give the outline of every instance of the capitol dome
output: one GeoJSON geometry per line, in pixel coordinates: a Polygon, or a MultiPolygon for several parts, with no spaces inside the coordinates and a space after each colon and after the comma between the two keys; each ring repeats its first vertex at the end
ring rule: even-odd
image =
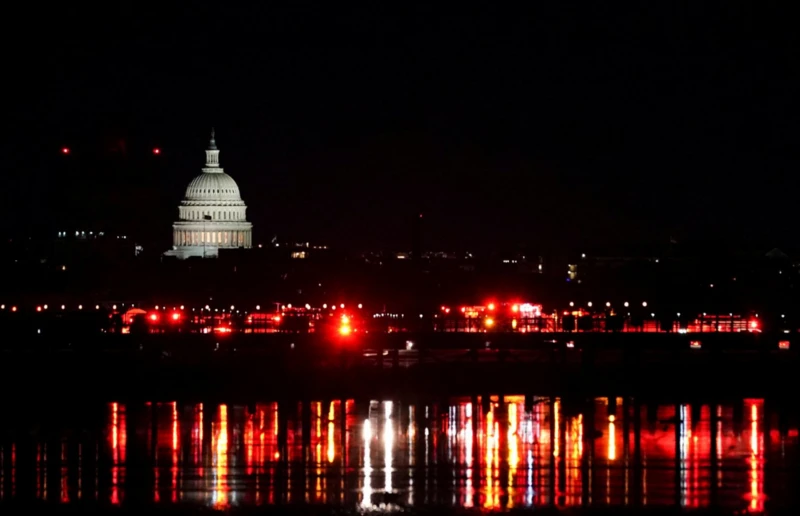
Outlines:
{"type": "Polygon", "coordinates": [[[241,201],[239,189],[235,181],[227,173],[202,173],[191,181],[186,190],[185,197],[185,201],[241,201]]]}
{"type": "Polygon", "coordinates": [[[252,224],[246,220],[246,206],[241,197],[238,185],[219,165],[219,151],[216,145],[214,130],[206,153],[206,163],[201,174],[195,177],[188,185],[184,198],[179,207],[179,220],[173,224],[173,248],[164,254],[182,259],[194,256],[205,257],[217,257],[219,249],[230,248],[252,248],[252,224]]]}

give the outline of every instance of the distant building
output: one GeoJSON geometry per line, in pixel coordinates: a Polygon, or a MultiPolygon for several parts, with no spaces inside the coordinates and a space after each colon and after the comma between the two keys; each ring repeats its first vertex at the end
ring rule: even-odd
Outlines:
{"type": "Polygon", "coordinates": [[[246,220],[246,206],[240,195],[238,185],[219,165],[219,151],[216,145],[213,129],[206,154],[206,163],[201,173],[190,182],[186,190],[185,197],[179,207],[179,220],[173,224],[173,248],[164,254],[183,259],[192,257],[217,258],[220,249],[252,248],[252,224],[246,220]]]}

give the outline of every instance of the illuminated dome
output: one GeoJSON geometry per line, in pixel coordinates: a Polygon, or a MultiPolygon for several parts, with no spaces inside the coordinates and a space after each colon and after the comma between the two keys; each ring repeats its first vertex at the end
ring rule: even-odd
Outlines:
{"type": "Polygon", "coordinates": [[[190,182],[186,190],[184,199],[179,206],[179,220],[173,224],[173,249],[164,254],[182,259],[194,256],[205,257],[217,257],[219,248],[252,248],[252,224],[246,221],[246,206],[240,195],[238,184],[219,166],[219,151],[216,145],[214,130],[206,153],[206,163],[201,173],[190,182]]]}
{"type": "Polygon", "coordinates": [[[235,181],[227,174],[223,172],[215,173],[206,173],[204,172],[191,181],[186,190],[185,197],[185,201],[241,201],[239,189],[235,181]]]}

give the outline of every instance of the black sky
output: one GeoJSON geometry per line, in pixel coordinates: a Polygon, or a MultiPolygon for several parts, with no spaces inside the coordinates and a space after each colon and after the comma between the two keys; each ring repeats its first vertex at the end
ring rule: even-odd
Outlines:
{"type": "Polygon", "coordinates": [[[2,38],[6,54],[2,164],[5,181],[1,196],[4,233],[66,229],[89,224],[140,234],[165,247],[184,187],[200,169],[209,128],[216,125],[223,167],[239,182],[259,241],[281,236],[348,246],[409,246],[411,217],[418,209],[425,212],[427,247],[514,245],[576,247],[639,241],[646,243],[723,238],[777,245],[800,245],[797,230],[799,80],[797,32],[788,13],[761,11],[740,2],[661,3],[632,6],[542,4],[534,10],[513,12],[490,8],[394,10],[383,5],[362,9],[341,7],[235,8],[224,2],[149,7],[129,2],[103,7],[17,7],[2,38]],[[58,151],[66,144],[73,152],[66,160],[58,151]],[[150,153],[155,145],[163,150],[157,158],[150,153]]]}

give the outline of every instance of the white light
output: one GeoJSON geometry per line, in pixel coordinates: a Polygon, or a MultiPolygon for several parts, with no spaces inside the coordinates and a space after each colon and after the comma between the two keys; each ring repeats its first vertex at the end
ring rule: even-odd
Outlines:
{"type": "Polygon", "coordinates": [[[678,317],[682,316],[681,315],[678,311],[677,316],[678,317]]]}
{"type": "Polygon", "coordinates": [[[260,308],[260,305],[256,305],[256,310],[260,310],[261,306],[260,308]]]}
{"type": "Polygon", "coordinates": [[[96,310],[99,310],[100,309],[100,305],[96,305],[96,310]]]}
{"type": "Polygon", "coordinates": [[[205,305],[205,309],[208,310],[210,310],[210,306],[209,305],[205,305]]]}
{"type": "Polygon", "coordinates": [[[642,304],[643,307],[647,307],[648,305],[646,301],[643,301],[642,304]]]}
{"type": "Polygon", "coordinates": [[[290,302],[287,306],[288,309],[292,309],[292,305],[290,302]]]}
{"type": "Polygon", "coordinates": [[[409,340],[410,341],[406,341],[406,350],[410,350],[413,348],[414,344],[413,342],[409,340]]]}
{"type": "Polygon", "coordinates": [[[233,305],[231,305],[230,309],[233,310],[235,309],[235,306],[233,305]]]}
{"type": "Polygon", "coordinates": [[[322,308],[325,309],[327,309],[327,304],[325,304],[327,303],[323,304],[322,308]]]}
{"type": "Polygon", "coordinates": [[[608,301],[606,304],[606,307],[610,307],[611,305],[610,301],[609,303],[608,301]]]}
{"type": "Polygon", "coordinates": [[[423,314],[419,314],[419,318],[423,318],[423,314]]]}
{"type": "Polygon", "coordinates": [[[0,305],[0,309],[5,310],[6,307],[5,304],[1,304],[3,305],[0,305]]]}
{"type": "Polygon", "coordinates": [[[340,303],[340,308],[344,309],[345,307],[346,306],[342,303],[341,305],[340,303]]]}
{"type": "Polygon", "coordinates": [[[311,305],[308,303],[306,303],[305,306],[306,310],[310,310],[311,309],[311,305]]]}
{"type": "Polygon", "coordinates": [[[591,301],[587,303],[587,306],[591,308],[593,305],[593,304],[591,301]]]}
{"type": "Polygon", "coordinates": [[[155,308],[155,310],[159,310],[159,305],[156,305],[155,308]]]}
{"type": "Polygon", "coordinates": [[[625,301],[627,302],[624,302],[624,307],[627,307],[625,308],[629,307],[629,302],[625,301]]]}
{"type": "Polygon", "coordinates": [[[65,309],[65,305],[61,305],[61,309],[64,310],[65,309]]]}
{"type": "Polygon", "coordinates": [[[184,310],[184,305],[180,305],[180,310],[184,310]]]}
{"type": "Polygon", "coordinates": [[[46,303],[44,306],[43,304],[43,309],[46,310],[48,309],[48,305],[46,303]]]}
{"type": "Polygon", "coordinates": [[[363,307],[363,306],[360,302],[358,305],[358,309],[362,309],[363,307]]]}
{"type": "Polygon", "coordinates": [[[570,301],[569,304],[570,307],[574,307],[574,302],[570,301]]]}
{"type": "Polygon", "coordinates": [[[581,256],[581,258],[586,258],[586,254],[584,253],[582,253],[581,256]]]}
{"type": "Polygon", "coordinates": [[[113,310],[117,310],[117,306],[116,304],[112,306],[112,308],[113,310]]]}
{"type": "Polygon", "coordinates": [[[81,310],[82,310],[83,306],[82,305],[78,305],[78,309],[81,310]]]}

